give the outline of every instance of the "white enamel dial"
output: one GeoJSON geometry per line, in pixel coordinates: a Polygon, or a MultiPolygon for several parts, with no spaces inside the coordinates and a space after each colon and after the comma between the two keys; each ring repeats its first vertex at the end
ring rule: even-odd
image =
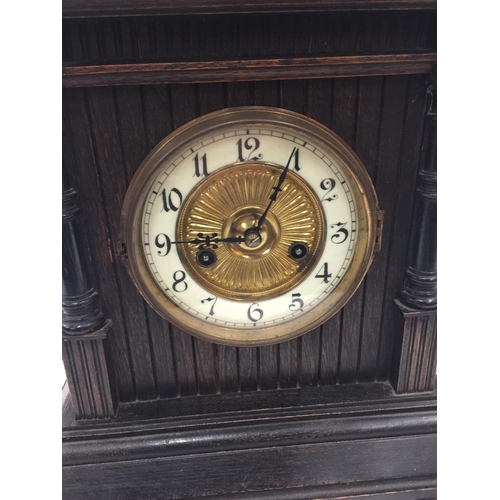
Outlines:
{"type": "Polygon", "coordinates": [[[344,155],[307,129],[270,121],[251,119],[230,124],[219,119],[217,126],[195,129],[191,138],[184,130],[180,144],[168,152],[168,141],[156,151],[157,158],[148,176],[143,175],[141,191],[134,213],[136,224],[134,243],[138,260],[142,261],[140,274],[148,281],[146,297],[158,311],[158,303],[167,304],[168,310],[164,315],[189,331],[211,340],[237,345],[272,343],[304,332],[326,318],[352,295],[360,280],[360,261],[367,268],[370,257],[366,237],[371,231],[371,215],[367,210],[359,180],[347,163],[344,155]],[[257,243],[251,239],[257,234],[257,243]]]}
{"type": "Polygon", "coordinates": [[[254,328],[257,323],[262,326],[271,325],[290,320],[313,307],[333,290],[343,277],[351,261],[357,238],[356,228],[357,212],[350,186],[336,162],[317,146],[309,143],[302,137],[276,129],[265,128],[247,129],[238,127],[206,138],[191,145],[163,169],[151,187],[143,218],[143,236],[144,252],[151,272],[158,285],[171,300],[190,313],[212,323],[241,328],[254,328]],[[238,161],[238,142],[242,140],[245,160],[255,158],[262,163],[262,169],[267,169],[266,161],[284,167],[295,146],[299,153],[299,170],[292,170],[303,178],[315,193],[321,203],[326,220],[327,230],[324,250],[317,266],[306,279],[283,296],[266,300],[234,301],[215,296],[195,282],[183,266],[176,248],[172,248],[166,256],[166,238],[157,236],[163,234],[175,242],[179,208],[198,182],[205,180],[202,169],[205,164],[207,176],[238,161]],[[200,176],[196,176],[196,159],[200,176]],[[248,151],[244,147],[245,142],[251,147],[248,151]]]}

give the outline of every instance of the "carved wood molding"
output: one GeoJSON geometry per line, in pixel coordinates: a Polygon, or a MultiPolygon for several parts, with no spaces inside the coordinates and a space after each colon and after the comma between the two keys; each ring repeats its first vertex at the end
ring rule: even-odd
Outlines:
{"type": "Polygon", "coordinates": [[[437,355],[437,316],[435,311],[419,311],[408,307],[400,301],[395,302],[400,311],[399,330],[401,336],[395,350],[397,354],[392,373],[392,382],[396,393],[408,393],[433,391],[435,386],[437,355]]]}
{"type": "Polygon", "coordinates": [[[231,396],[231,407],[241,407],[243,401],[253,409],[231,411],[218,395],[202,397],[120,405],[119,419],[108,423],[69,424],[63,431],[63,489],[68,498],[102,498],[111,488],[116,498],[158,498],[158,491],[166,492],[161,498],[194,498],[201,491],[212,498],[234,498],[235,491],[244,498],[291,499],[353,497],[375,493],[384,499],[383,491],[391,491],[390,499],[432,498],[436,487],[436,435],[437,417],[434,395],[396,396],[386,384],[374,383],[311,389],[312,395],[294,389],[277,399],[275,391],[265,391],[242,398],[241,394],[231,396]],[[220,481],[221,469],[228,481],[220,481]],[[253,473],[245,476],[241,471],[250,469],[253,473]],[[378,467],[366,467],[366,463],[376,463],[378,467]],[[167,408],[182,406],[182,411],[167,408]],[[219,405],[227,409],[215,411],[219,405]],[[411,491],[421,489],[428,493],[411,491]],[[262,397],[270,404],[264,405],[262,397]]]}
{"type": "Polygon", "coordinates": [[[108,319],[101,329],[94,333],[83,336],[63,336],[63,359],[76,420],[105,419],[113,417],[115,413],[115,399],[112,392],[107,365],[105,349],[106,349],[105,339],[111,323],[108,319]]]}
{"type": "Polygon", "coordinates": [[[172,83],[199,83],[239,81],[288,80],[308,78],[352,77],[386,75],[421,74],[430,72],[438,60],[436,53],[425,53],[423,54],[405,54],[325,57],[215,61],[116,64],[106,65],[64,66],[62,71],[63,87],[72,87],[172,83]]]}
{"type": "Polygon", "coordinates": [[[300,12],[342,10],[403,10],[436,9],[438,3],[434,0],[312,0],[305,2],[298,0],[248,0],[244,2],[234,2],[234,0],[140,0],[136,1],[128,0],[64,0],[62,7],[63,18],[85,18],[127,16],[199,14],[259,13],[300,12]]]}

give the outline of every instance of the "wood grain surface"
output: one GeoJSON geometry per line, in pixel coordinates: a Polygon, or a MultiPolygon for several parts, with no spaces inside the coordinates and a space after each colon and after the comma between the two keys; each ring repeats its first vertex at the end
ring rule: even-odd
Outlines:
{"type": "Polygon", "coordinates": [[[307,2],[296,0],[248,0],[243,3],[229,0],[146,0],[63,0],[62,18],[81,17],[139,16],[148,15],[181,14],[210,14],[235,13],[242,14],[258,12],[306,12],[315,11],[346,10],[407,9],[434,9],[438,6],[436,0],[311,0],[307,2]]]}
{"type": "Polygon", "coordinates": [[[84,87],[137,84],[178,83],[194,83],[269,80],[290,80],[308,78],[342,77],[407,74],[428,74],[435,66],[438,57],[434,54],[409,54],[304,58],[218,61],[159,63],[122,64],[87,66],[63,66],[63,87],[84,87]]]}

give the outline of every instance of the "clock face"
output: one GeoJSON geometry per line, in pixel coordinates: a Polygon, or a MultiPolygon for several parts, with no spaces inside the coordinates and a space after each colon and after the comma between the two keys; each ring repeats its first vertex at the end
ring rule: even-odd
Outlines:
{"type": "Polygon", "coordinates": [[[224,110],[208,115],[186,125],[160,143],[144,161],[130,185],[122,216],[122,227],[131,275],[140,291],[157,312],[187,331],[213,341],[233,345],[262,345],[290,339],[315,327],[340,309],[355,291],[367,270],[373,254],[376,199],[370,180],[355,154],[333,133],[309,119],[285,110],[252,107],[224,110]]]}

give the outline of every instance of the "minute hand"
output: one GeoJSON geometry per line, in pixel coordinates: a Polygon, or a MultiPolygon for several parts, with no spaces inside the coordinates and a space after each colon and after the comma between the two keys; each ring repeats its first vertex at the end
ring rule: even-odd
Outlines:
{"type": "Polygon", "coordinates": [[[272,187],[273,191],[270,197],[270,201],[267,206],[265,211],[260,218],[257,225],[257,229],[260,230],[262,226],[265,221],[270,208],[272,204],[276,201],[278,193],[282,191],[281,187],[288,173],[289,168],[291,161],[297,150],[298,149],[294,147],[286,165],[284,169],[279,178],[277,186],[272,187]]]}

